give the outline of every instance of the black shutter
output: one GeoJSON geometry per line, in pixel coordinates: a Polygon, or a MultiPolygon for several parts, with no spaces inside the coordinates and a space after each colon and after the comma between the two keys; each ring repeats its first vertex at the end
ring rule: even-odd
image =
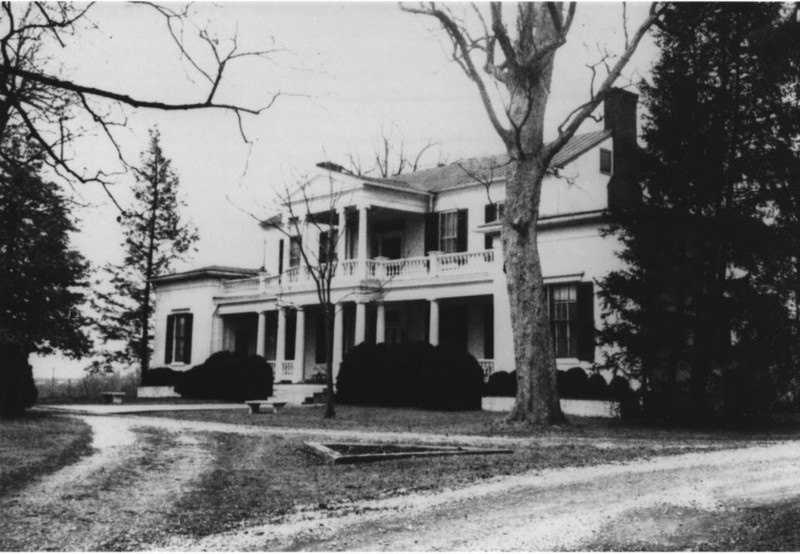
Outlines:
{"type": "Polygon", "coordinates": [[[167,318],[167,331],[165,349],[165,364],[171,364],[173,355],[174,331],[174,315],[168,315],[167,318]]]}
{"type": "Polygon", "coordinates": [[[284,240],[280,238],[279,243],[279,248],[278,273],[279,275],[283,273],[284,257],[284,240]]]}
{"type": "Polygon", "coordinates": [[[595,348],[594,301],[593,282],[582,282],[577,284],[577,353],[578,359],[583,361],[594,362],[595,348]]]}
{"type": "Polygon", "coordinates": [[[185,336],[184,345],[183,362],[187,364],[191,363],[192,340],[193,322],[193,314],[186,314],[183,316],[185,319],[185,336]]]}
{"type": "Polygon", "coordinates": [[[466,252],[468,248],[467,228],[468,216],[468,209],[457,211],[457,245],[456,252],[466,252]]]}
{"type": "Polygon", "coordinates": [[[484,222],[487,223],[494,222],[497,218],[497,207],[495,203],[485,204],[485,215],[484,222]]]}
{"type": "Polygon", "coordinates": [[[488,250],[493,248],[493,237],[487,234],[485,235],[484,236],[484,247],[487,251],[488,250]]]}
{"type": "Polygon", "coordinates": [[[439,250],[439,213],[430,213],[426,214],[425,229],[425,253],[439,250]]]}

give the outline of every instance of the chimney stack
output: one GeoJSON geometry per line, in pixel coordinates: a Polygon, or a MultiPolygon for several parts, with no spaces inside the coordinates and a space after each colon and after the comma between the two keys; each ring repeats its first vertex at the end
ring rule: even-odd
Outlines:
{"type": "Polygon", "coordinates": [[[614,88],[609,91],[604,100],[604,126],[606,130],[611,130],[614,136],[615,142],[621,142],[625,143],[636,144],[637,134],[637,111],[638,95],[632,92],[617,88],[614,88]]]}

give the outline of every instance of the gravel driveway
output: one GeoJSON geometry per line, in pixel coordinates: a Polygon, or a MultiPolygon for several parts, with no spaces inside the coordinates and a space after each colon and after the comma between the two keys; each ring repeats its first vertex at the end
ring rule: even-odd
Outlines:
{"type": "Polygon", "coordinates": [[[768,504],[800,497],[800,442],[790,441],[731,450],[688,454],[628,463],[532,473],[492,480],[461,489],[357,502],[328,510],[299,509],[282,520],[197,539],[176,536],[148,535],[148,530],[211,464],[204,431],[264,433],[263,429],[152,418],[87,416],[83,419],[93,427],[96,453],[0,501],[0,550],[172,550],[187,551],[300,550],[457,550],[461,551],[582,549],[605,537],[614,537],[623,529],[641,542],[707,515],[722,514],[735,507],[768,504]],[[660,517],[665,508],[684,509],[685,520],[660,517]],[[163,432],[148,434],[149,427],[163,432]],[[114,480],[103,478],[113,471],[114,480]]]}

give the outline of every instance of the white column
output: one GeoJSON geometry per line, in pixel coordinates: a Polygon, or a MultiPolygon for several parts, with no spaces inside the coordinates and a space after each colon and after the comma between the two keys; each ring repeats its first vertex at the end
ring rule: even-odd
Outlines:
{"type": "Polygon", "coordinates": [[[277,377],[280,377],[282,372],[282,366],[285,359],[286,331],[286,309],[281,306],[278,310],[278,324],[276,346],[276,362],[275,373],[277,377]]]}
{"type": "Polygon", "coordinates": [[[222,316],[216,313],[212,317],[211,342],[211,354],[223,350],[224,324],[222,316]]]}
{"type": "Polygon", "coordinates": [[[366,303],[359,300],[356,304],[355,338],[355,344],[357,345],[366,341],[366,303]]]}
{"type": "Polygon", "coordinates": [[[366,278],[367,272],[366,262],[367,258],[367,241],[368,211],[367,206],[359,208],[358,246],[358,253],[359,273],[362,278],[366,278]]]}
{"type": "Polygon", "coordinates": [[[263,357],[265,354],[265,343],[266,321],[266,312],[260,311],[258,314],[257,337],[256,344],[256,354],[263,357]]]}
{"type": "Polygon", "coordinates": [[[294,382],[299,382],[303,380],[304,373],[305,351],[305,313],[302,307],[298,307],[296,311],[296,325],[295,342],[294,365],[294,382]]]}
{"type": "Polygon", "coordinates": [[[383,302],[377,302],[376,333],[376,343],[384,343],[386,339],[385,338],[385,306],[383,302]]]}
{"type": "Polygon", "coordinates": [[[339,368],[343,358],[343,308],[342,304],[335,304],[335,311],[333,329],[333,346],[332,361],[334,384],[338,374],[339,368]]]}
{"type": "Polygon", "coordinates": [[[346,232],[346,212],[343,208],[338,211],[338,235],[336,248],[337,252],[338,262],[341,263],[346,260],[346,247],[347,241],[346,232]]]}
{"type": "Polygon", "coordinates": [[[436,346],[439,344],[439,303],[437,299],[431,299],[430,302],[429,336],[429,344],[436,346]]]}

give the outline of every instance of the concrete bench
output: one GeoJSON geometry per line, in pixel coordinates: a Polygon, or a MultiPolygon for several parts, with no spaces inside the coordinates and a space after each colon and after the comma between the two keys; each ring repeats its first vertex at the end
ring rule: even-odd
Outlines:
{"type": "Polygon", "coordinates": [[[276,413],[286,405],[286,402],[276,402],[265,400],[252,400],[248,401],[245,401],[245,403],[250,409],[251,414],[261,413],[261,409],[265,409],[272,413],[276,413]]]}
{"type": "Polygon", "coordinates": [[[125,392],[101,392],[101,396],[106,404],[121,404],[125,396],[125,392]]]}

